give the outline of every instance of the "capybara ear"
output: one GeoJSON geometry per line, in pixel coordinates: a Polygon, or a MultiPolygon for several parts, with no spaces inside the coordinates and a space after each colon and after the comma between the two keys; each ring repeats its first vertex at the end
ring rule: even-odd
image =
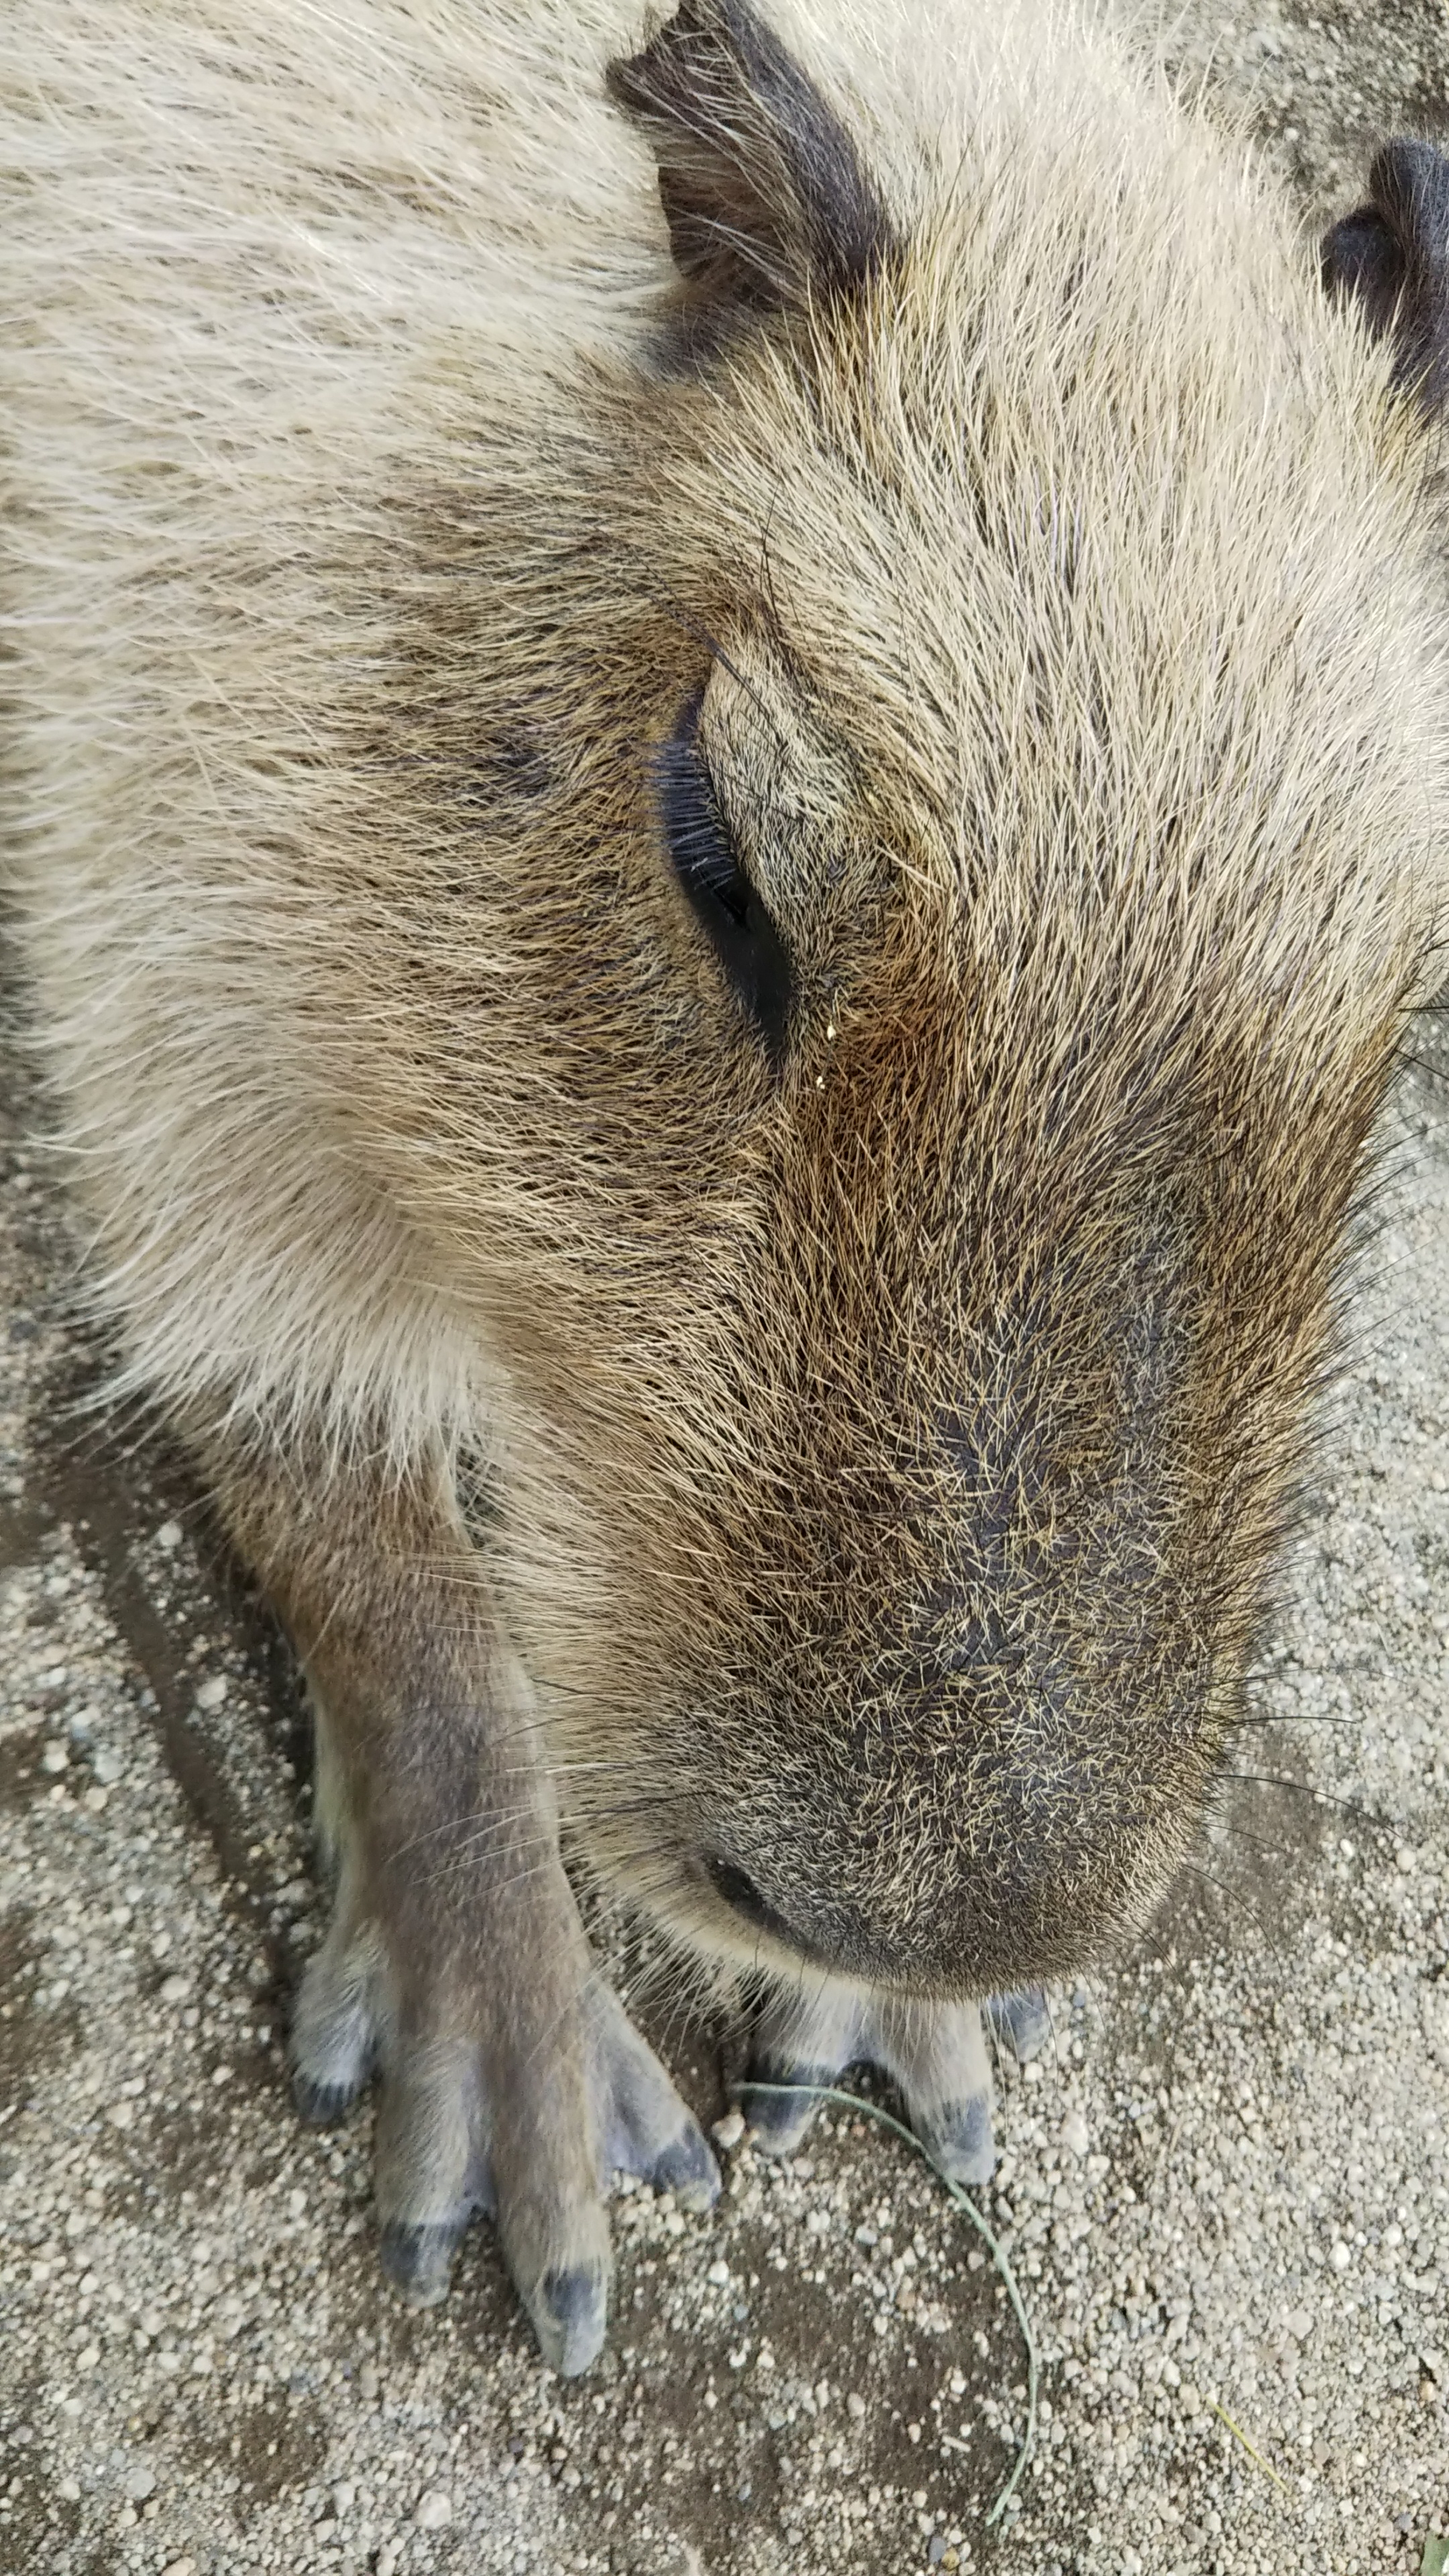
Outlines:
{"type": "Polygon", "coordinates": [[[639,55],[612,63],[607,74],[611,96],[643,127],[657,156],[660,194],[684,294],[685,319],[707,338],[745,310],[762,311],[849,290],[865,279],[891,246],[890,220],[847,129],[785,47],[745,0],[685,0],[639,55]]]}
{"type": "Polygon", "coordinates": [[[1372,164],[1367,201],[1328,230],[1322,242],[1322,278],[1331,292],[1356,297],[1374,334],[1393,338],[1396,381],[1415,394],[1427,410],[1437,410],[1449,395],[1449,158],[1428,142],[1400,139],[1385,145],[1372,164]]]}

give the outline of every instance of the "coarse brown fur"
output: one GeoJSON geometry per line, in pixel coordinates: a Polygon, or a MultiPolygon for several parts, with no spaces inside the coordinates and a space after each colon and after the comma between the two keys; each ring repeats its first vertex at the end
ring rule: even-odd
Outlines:
{"type": "Polygon", "coordinates": [[[1442,906],[1447,715],[1423,423],[1362,327],[1331,309],[1273,191],[1096,28],[1033,6],[687,3],[653,39],[610,0],[361,0],[334,15],[294,0],[19,0],[0,73],[9,869],[17,927],[122,1374],[185,1429],[309,1665],[340,1895],[295,2039],[306,2106],[335,2112],[380,2059],[379,2199],[391,2267],[435,2295],[469,2206],[491,2205],[547,2352],[582,2367],[602,2333],[611,2162],[713,2190],[704,2142],[591,1968],[557,1844],[696,1955],[774,1981],[758,2048],[784,2071],[875,2055],[955,2171],[990,2168],[979,2000],[1075,1966],[1145,1918],[1181,1854],[1221,1750],[1277,1550],[1366,1144],[1442,906]],[[773,1032],[737,996],[666,847],[664,776],[693,704],[690,760],[789,966],[789,1012],[773,1032]]]}

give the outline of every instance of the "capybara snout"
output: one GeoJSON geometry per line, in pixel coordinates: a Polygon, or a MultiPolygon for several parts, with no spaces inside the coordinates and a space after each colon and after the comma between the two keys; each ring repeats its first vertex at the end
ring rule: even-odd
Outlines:
{"type": "MultiPolygon", "coordinates": [[[[1275,1491],[1268,1424],[1222,1424],[1197,1381],[1211,1363],[1179,1253],[1121,1243],[1102,1245],[1098,1303],[1085,1300],[1092,1228],[1052,1262],[1040,1239],[1021,1279],[992,1282],[989,1245],[926,1169],[907,1202],[935,1233],[936,1267],[916,1238],[910,1269],[872,1259],[846,1284],[817,1272],[802,1308],[797,1274],[762,1256],[753,1284],[780,1301],[766,1344],[775,1360],[758,1400],[772,1430],[762,1457],[735,1431],[727,1534],[706,1519],[701,1492],[678,1561],[677,1663],[660,1674],[651,1707],[621,1718],[619,1739],[637,1729],[637,1776],[661,1784],[635,1822],[602,1820],[621,1877],[689,1942],[792,1975],[800,1963],[922,1994],[981,1996],[1079,1965],[1145,1921],[1191,1834],[1236,1706],[1244,1642],[1260,1610],[1261,1541],[1250,1524],[1256,1478],[1275,1491]],[[793,1341],[803,1373],[787,1397],[781,1360],[793,1341]],[[1216,1444],[1194,1461],[1192,1434],[1216,1444]]],[[[753,1390],[742,1372],[732,1392],[748,1426],[753,1390]]],[[[812,1079],[803,1094],[812,1125],[824,1117],[812,1079]]],[[[837,1004],[842,1065],[851,1050],[845,1006],[837,1004]]],[[[666,1624],[650,1601],[653,1648],[666,1624]]]]}

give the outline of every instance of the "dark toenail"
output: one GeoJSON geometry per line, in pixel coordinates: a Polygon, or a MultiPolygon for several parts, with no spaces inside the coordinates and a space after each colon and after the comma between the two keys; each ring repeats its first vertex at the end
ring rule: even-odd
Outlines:
{"type": "Polygon", "coordinates": [[[433,2306],[447,2294],[453,2261],[466,2222],[456,2221],[413,2223],[390,2221],[382,2229],[379,2258],[386,2275],[414,2307],[433,2306]]]}
{"type": "Polygon", "coordinates": [[[540,2284],[541,2294],[556,2322],[566,2327],[575,2325],[590,2313],[595,2301],[599,2285],[599,2275],[593,2267],[580,2266],[546,2274],[540,2284]]]}
{"type": "Polygon", "coordinates": [[[1049,2022],[1044,1991],[1039,1985],[1018,1991],[990,1998],[987,2009],[994,2025],[1009,2038],[1019,2058],[1026,2060],[1041,2047],[1048,2033],[1049,2022]]]}
{"type": "Polygon", "coordinates": [[[955,2181],[977,2186],[990,2180],[996,2164],[991,2094],[984,2093],[946,2105],[928,2122],[920,2123],[917,2133],[931,2160],[955,2181]]]}
{"type": "Polygon", "coordinates": [[[603,2341],[607,2304],[607,2275],[599,2266],[582,2265],[544,2275],[539,2284],[538,2303],[553,2330],[547,2337],[554,2367],[564,2376],[579,2375],[596,2357],[603,2341]]]}
{"type": "Polygon", "coordinates": [[[313,2079],[299,2068],[294,2070],[292,2078],[293,2101],[299,2116],[307,2126],[324,2127],[334,2125],[344,2117],[362,2089],[361,2083],[330,2084],[313,2079]]]}
{"type": "Polygon", "coordinates": [[[992,2139],[992,2108],[989,2095],[981,2094],[961,2103],[949,2105],[932,2132],[938,2140],[963,2154],[975,2153],[989,2145],[992,2139]]]}
{"type": "Polygon", "coordinates": [[[671,2189],[691,2210],[700,2211],[713,2206],[721,2187],[718,2165],[701,2131],[692,2122],[681,2135],[667,2146],[657,2160],[651,2178],[657,2189],[671,2189]]]}

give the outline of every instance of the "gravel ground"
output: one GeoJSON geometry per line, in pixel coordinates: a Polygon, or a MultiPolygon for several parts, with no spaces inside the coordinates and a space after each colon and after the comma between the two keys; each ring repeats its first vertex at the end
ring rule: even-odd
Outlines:
{"type": "MultiPolygon", "coordinates": [[[[1410,1070],[1387,1134],[1392,1183],[1287,1602],[1216,1819],[1141,1955],[1055,1998],[1047,2059],[1002,2070],[1001,2169],[981,2205],[1011,2248],[1044,2357],[1040,2452],[999,2532],[984,2525],[1024,2420],[1024,2352],[1000,2283],[926,2171],[866,2121],[833,2115],[782,2169],[735,2149],[720,2210],[701,2220],[640,2189],[616,2204],[619,2282],[611,2350],[589,2378],[565,2385],[537,2363],[486,2230],[474,2232],[446,2309],[414,2318],[385,2292],[369,2241],[369,2114],[320,2139],[289,2114],[282,2045],[289,1990],[320,1923],[307,1860],[306,1736],[285,1651],[219,1551],[186,1476],[154,1444],[88,1428],[77,1407],[95,1363],[63,1315],[71,1258],[14,1074],[0,1144],[0,1671],[0,2570],[40,2576],[226,2576],[261,2569],[553,2576],[807,2576],[838,2567],[1170,2572],[1437,2569],[1429,2535],[1449,2531],[1449,1741],[1443,1695],[1449,1580],[1449,1088],[1410,1070]]],[[[1241,102],[1315,211],[1347,201],[1374,135],[1441,120],[1449,35],[1437,9],[1380,6],[1236,25],[1201,8],[1173,23],[1167,49],[1241,102]]],[[[654,2018],[641,2012],[706,2118],[724,2110],[715,2037],[654,2018]]]]}

